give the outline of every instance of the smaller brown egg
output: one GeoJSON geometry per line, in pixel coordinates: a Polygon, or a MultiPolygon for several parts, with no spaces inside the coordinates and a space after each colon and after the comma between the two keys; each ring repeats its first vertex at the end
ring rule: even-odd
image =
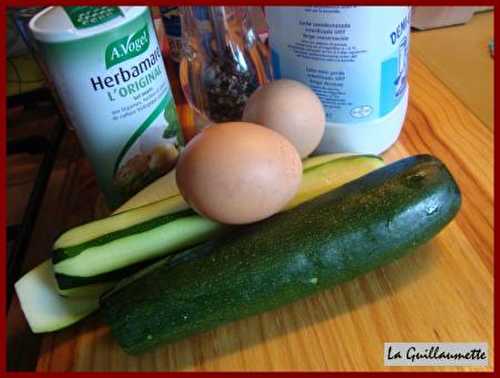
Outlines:
{"type": "Polygon", "coordinates": [[[259,221],[280,211],[295,195],[300,185],[302,174],[301,160],[294,146],[285,138],[276,132],[256,124],[241,122],[230,122],[213,125],[205,129],[191,140],[181,154],[176,169],[176,178],[179,189],[185,200],[199,213],[218,222],[229,224],[241,224],[259,221]]]}
{"type": "Polygon", "coordinates": [[[305,158],[317,148],[323,136],[325,128],[325,113],[319,97],[307,86],[297,81],[282,79],[273,81],[257,89],[248,100],[244,110],[242,120],[246,122],[253,122],[274,130],[286,137],[298,150],[301,158],[305,158]]]}

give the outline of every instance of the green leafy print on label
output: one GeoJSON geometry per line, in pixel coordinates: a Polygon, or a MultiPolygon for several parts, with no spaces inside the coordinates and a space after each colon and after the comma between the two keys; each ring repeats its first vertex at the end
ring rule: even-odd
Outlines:
{"type": "Polygon", "coordinates": [[[167,139],[177,136],[177,145],[183,145],[184,143],[183,139],[182,128],[178,120],[178,117],[176,112],[176,108],[173,97],[166,106],[164,113],[164,117],[168,124],[167,128],[165,129],[163,134],[163,138],[167,139]]]}
{"type": "Polygon", "coordinates": [[[148,49],[150,41],[147,23],[142,28],[131,35],[121,38],[108,45],[105,51],[105,61],[107,69],[115,65],[137,56],[144,52],[148,49]]]}

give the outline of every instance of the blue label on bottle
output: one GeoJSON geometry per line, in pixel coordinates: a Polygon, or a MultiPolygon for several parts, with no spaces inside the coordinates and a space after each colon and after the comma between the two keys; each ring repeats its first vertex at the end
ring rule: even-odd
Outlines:
{"type": "Polygon", "coordinates": [[[381,65],[381,81],[380,92],[379,115],[381,117],[391,112],[400,102],[407,88],[407,50],[408,46],[406,37],[401,40],[399,46],[399,50],[395,52],[394,56],[383,61],[381,65]]]}

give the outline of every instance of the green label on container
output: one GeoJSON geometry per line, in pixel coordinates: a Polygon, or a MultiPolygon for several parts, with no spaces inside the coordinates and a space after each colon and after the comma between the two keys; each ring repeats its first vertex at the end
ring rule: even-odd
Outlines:
{"type": "Polygon", "coordinates": [[[130,35],[121,38],[113,42],[106,47],[105,56],[105,63],[107,69],[115,65],[123,62],[139,55],[148,49],[150,41],[147,25],[145,24],[142,28],[130,35]]]}
{"type": "Polygon", "coordinates": [[[119,7],[103,7],[81,6],[71,6],[67,7],[64,7],[65,12],[67,13],[73,24],[77,29],[82,29],[99,25],[104,23],[110,20],[123,15],[119,7]]]}

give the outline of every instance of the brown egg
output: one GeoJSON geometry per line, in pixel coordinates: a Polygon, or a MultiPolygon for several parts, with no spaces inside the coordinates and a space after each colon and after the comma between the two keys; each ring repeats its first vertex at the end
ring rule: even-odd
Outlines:
{"type": "Polygon", "coordinates": [[[323,136],[325,127],[325,112],[318,96],[307,86],[297,81],[281,79],[271,82],[261,87],[252,94],[245,107],[243,115],[243,121],[256,123],[272,129],[285,136],[298,150],[301,158],[305,158],[317,148],[323,136]]]}
{"type": "Polygon", "coordinates": [[[179,189],[186,201],[199,213],[222,223],[233,224],[251,223],[268,217],[278,212],[292,199],[299,187],[302,175],[302,166],[300,158],[295,148],[286,138],[271,130],[256,124],[241,122],[231,122],[212,125],[205,129],[191,140],[181,154],[176,169],[176,178],[179,189]]]}

